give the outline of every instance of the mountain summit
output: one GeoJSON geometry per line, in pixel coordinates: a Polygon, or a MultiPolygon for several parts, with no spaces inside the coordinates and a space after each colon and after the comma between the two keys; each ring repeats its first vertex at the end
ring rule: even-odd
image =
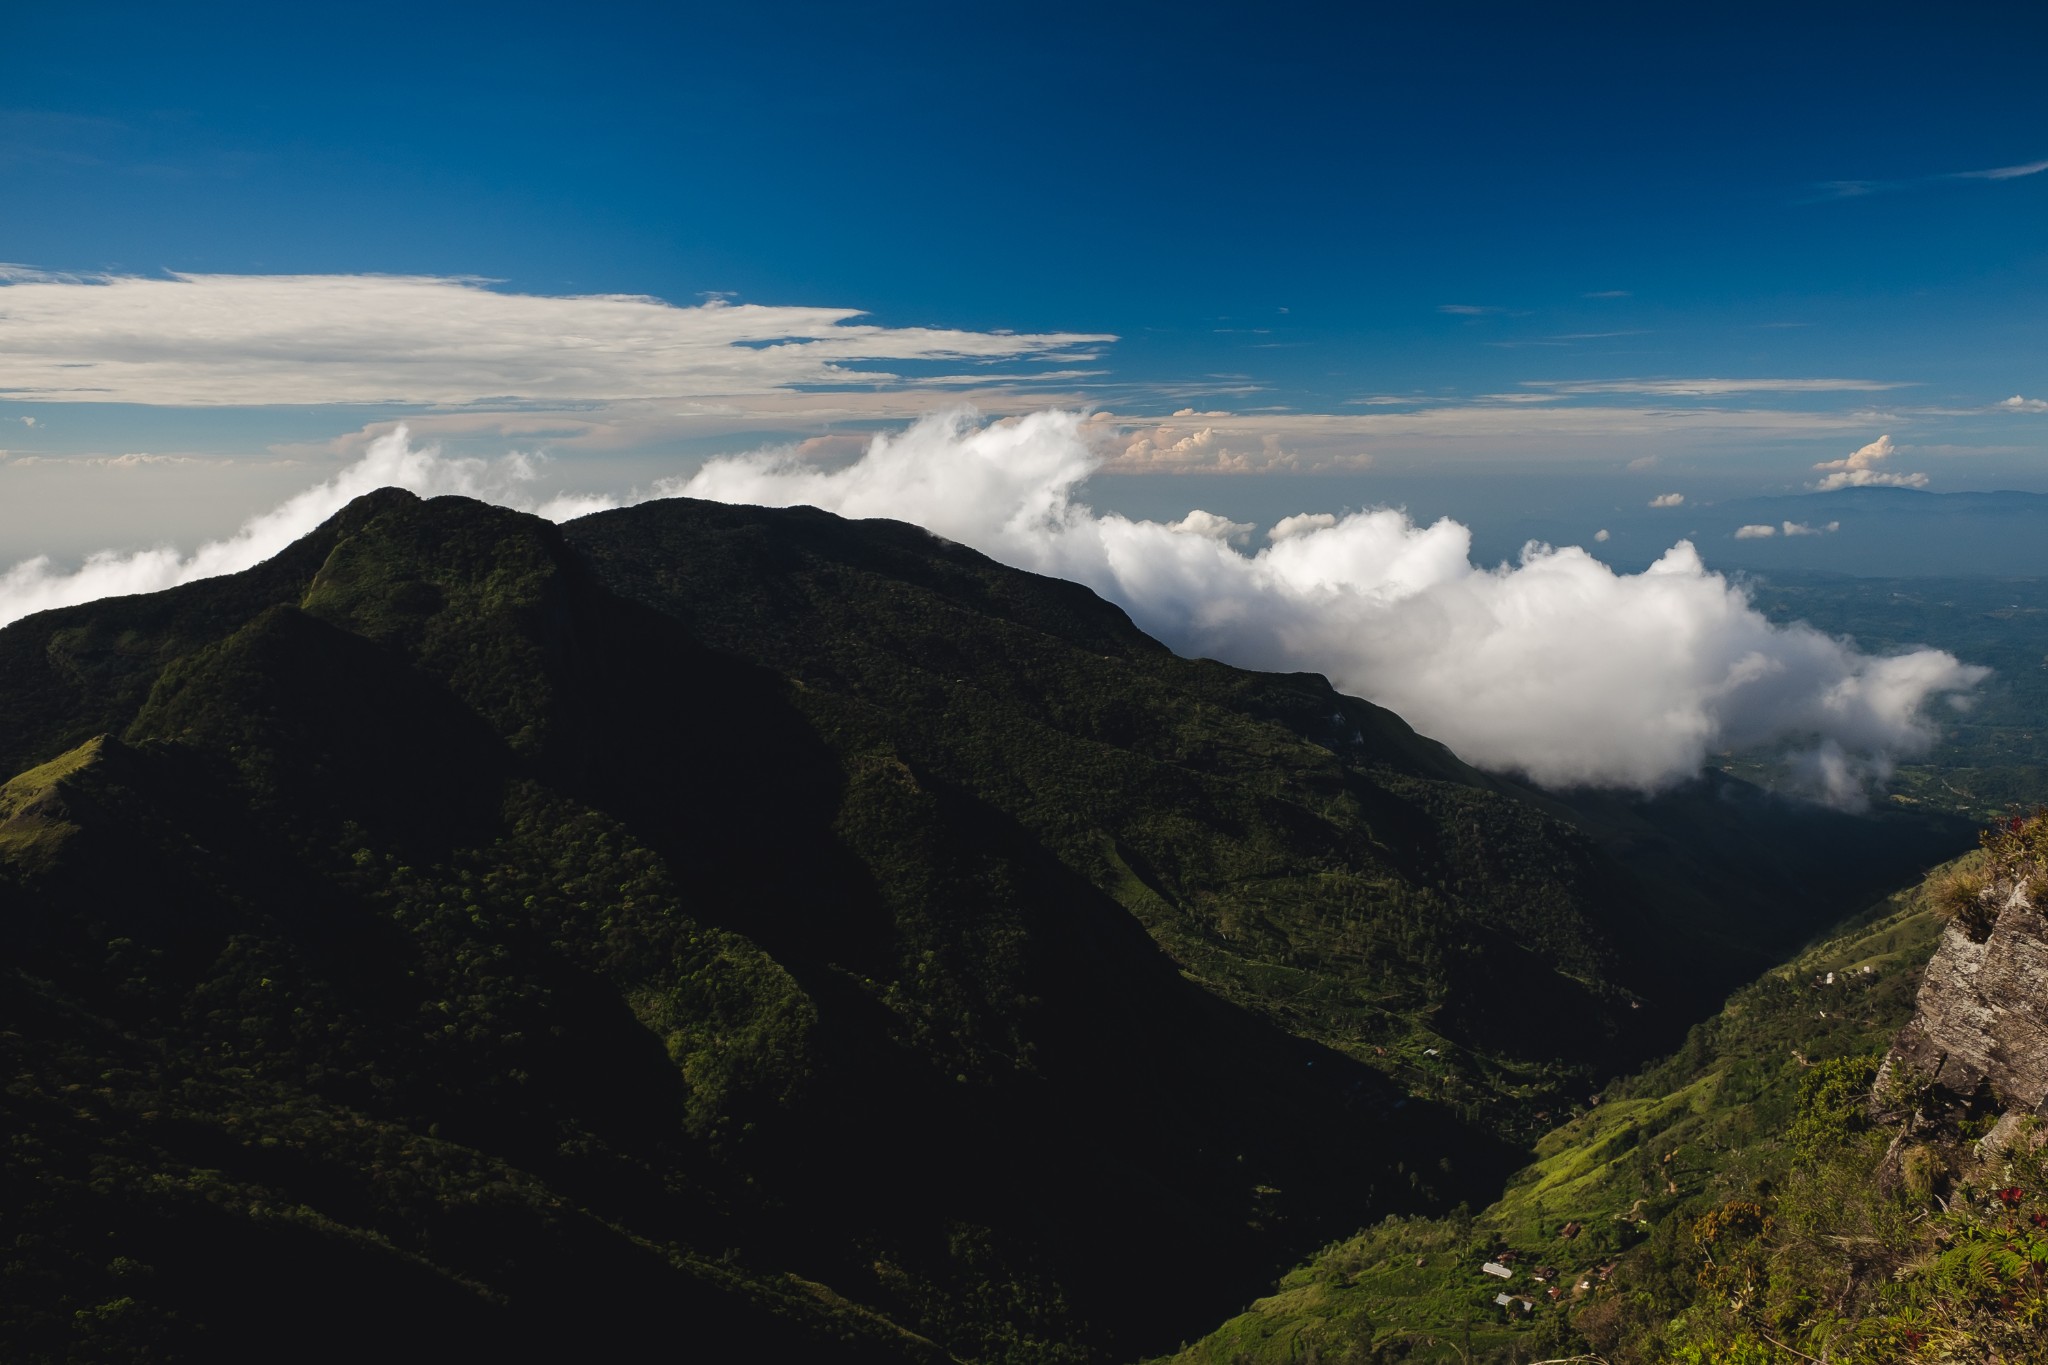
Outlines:
{"type": "MultiPolygon", "coordinates": [[[[1084,588],[1015,571],[906,525],[671,500],[556,525],[481,503],[384,491],[362,498],[275,559],[239,575],[28,617],[0,634],[0,895],[0,1045],[11,1081],[5,1203],[20,1251],[0,1284],[0,1333],[20,1358],[348,1358],[385,1353],[402,1317],[418,1353],[538,1348],[573,1356],[663,1338],[716,1359],[1071,1361],[1123,1358],[1189,1337],[1307,1250],[1389,1212],[1439,1209],[1497,1188],[1525,1135],[1686,1022],[1657,964],[1702,935],[1665,911],[1669,831],[1614,805],[1591,818],[1486,774],[1317,677],[1261,675],[1173,655],[1084,588]]],[[[1893,863],[1922,850],[1888,835],[1893,863]]]]}

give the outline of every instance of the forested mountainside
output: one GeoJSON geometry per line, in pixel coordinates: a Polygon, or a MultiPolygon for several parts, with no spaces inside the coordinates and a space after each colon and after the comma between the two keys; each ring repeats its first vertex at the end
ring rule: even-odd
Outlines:
{"type": "Polygon", "coordinates": [[[1544,1060],[1583,1057],[1591,1044],[1554,996],[1559,984],[1524,951],[1582,981],[1623,982],[1631,992],[1621,1055],[1641,1058],[1674,1044],[1726,996],[1829,927],[1970,845],[1978,826],[1958,817],[1886,807],[1856,818],[1712,772],[1655,800],[1598,790],[1553,795],[1474,770],[1382,708],[1336,694],[1320,676],[1260,674],[1172,655],[1086,589],[1010,570],[907,524],[847,521],[809,508],[776,510],[673,499],[579,519],[563,529],[612,588],[687,623],[698,638],[854,705],[906,752],[914,751],[1024,822],[1119,898],[1184,966],[1286,1024],[1352,1050],[1392,1047],[1419,1014],[1434,1024],[1408,1054],[1450,1042],[1473,1072],[1424,1077],[1474,1101],[1518,1092],[1528,1104],[1488,1104],[1485,1121],[1520,1133],[1554,1095],[1544,1060]],[[1365,817],[1372,839],[1365,855],[1381,886],[1285,884],[1252,861],[1228,864],[1213,837],[1236,822],[1206,818],[1190,840],[1173,832],[1212,776],[1239,782],[1256,769],[1292,771],[1299,791],[1340,781],[1365,817]],[[1141,852],[1154,847],[1189,880],[1173,889],[1101,861],[1085,844],[1106,834],[1141,852]],[[1363,996],[1354,988],[1361,970],[1408,986],[1363,996]],[[1081,761],[1044,762],[1050,734],[1081,761]],[[1445,893],[1395,913],[1414,888],[1445,893]],[[1159,785],[1163,757],[1176,785],[1159,785]]]}
{"type": "MultiPolygon", "coordinates": [[[[1684,1024],[1683,1004],[1741,966],[1658,877],[1698,851],[1629,802],[1607,807],[1593,838],[1584,815],[1472,770],[1389,715],[1306,676],[1272,677],[1176,658],[1083,588],[1013,571],[908,526],[671,501],[556,526],[485,504],[381,491],[248,573],[31,617],[0,632],[0,917],[9,1257],[0,1271],[0,1336],[11,1359],[253,1359],[389,1356],[395,1320],[412,1313],[406,1350],[599,1352],[656,1338],[713,1359],[1068,1361],[1125,1359],[1193,1335],[1309,1249],[1389,1213],[1425,1214],[1496,1191],[1520,1140],[1684,1024]]],[[[1938,825],[1826,823],[1880,877],[1949,837],[1938,825]]],[[[1794,936],[1839,909],[1822,896],[1777,919],[1794,936]]]]}
{"type": "Polygon", "coordinates": [[[1174,1357],[1184,1363],[1602,1360],[1610,1365],[1761,1365],[2048,1361],[2048,924],[2040,912],[2048,864],[2048,816],[2004,822],[1973,853],[1877,906],[1860,922],[1733,995],[1723,1013],[1695,1028],[1679,1053],[1608,1089],[1600,1104],[1544,1138],[1500,1201],[1472,1216],[1390,1219],[1328,1248],[1237,1318],[1174,1357]]]}

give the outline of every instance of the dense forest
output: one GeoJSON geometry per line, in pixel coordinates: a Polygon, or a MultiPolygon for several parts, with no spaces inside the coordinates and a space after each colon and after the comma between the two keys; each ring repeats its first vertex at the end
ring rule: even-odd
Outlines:
{"type": "MultiPolygon", "coordinates": [[[[1320,1246],[1357,1276],[1382,1242],[1416,1256],[1543,1226],[1557,1202],[1478,1217],[1532,1150],[1575,1180],[1574,1150],[1722,1056],[1708,1016],[1728,990],[1965,842],[1960,822],[1913,808],[1862,818],[1794,807],[1727,777],[1652,802],[1595,793],[1566,802],[1469,768],[1390,714],[1305,675],[1263,675],[1173,655],[1084,588],[1012,570],[907,525],[669,500],[557,526],[480,503],[382,491],[247,573],[33,616],[0,632],[1,1053],[8,1076],[0,1342],[18,1360],[269,1360],[541,1350],[572,1357],[657,1340],[711,1359],[1040,1362],[1132,1360],[1196,1339],[1320,1246]],[[1679,1058],[1618,1089],[1606,1083],[1682,1043],[1679,1058]]],[[[1862,1019],[1902,1000],[1919,920],[1892,926],[1862,1019]]],[[[1579,1246],[1619,1256],[1635,1237],[1600,1204],[1579,1246]]],[[[1239,1322],[1197,1349],[1226,1360],[1280,1335],[1239,1322]]],[[[1377,1324],[1340,1348],[1388,1350],[1377,1324]]]]}

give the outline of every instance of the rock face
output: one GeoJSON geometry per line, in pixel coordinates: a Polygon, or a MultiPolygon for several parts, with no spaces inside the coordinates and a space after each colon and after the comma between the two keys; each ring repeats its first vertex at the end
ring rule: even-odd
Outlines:
{"type": "Polygon", "coordinates": [[[1951,924],[1925,972],[1914,1017],[1898,1037],[1884,1066],[1887,1076],[1905,1070],[1957,1095],[1968,1095],[1987,1083],[2006,1109],[2048,1114],[2048,920],[2031,902],[2025,879],[2006,894],[1984,940],[1975,942],[1961,925],[1951,924]]]}

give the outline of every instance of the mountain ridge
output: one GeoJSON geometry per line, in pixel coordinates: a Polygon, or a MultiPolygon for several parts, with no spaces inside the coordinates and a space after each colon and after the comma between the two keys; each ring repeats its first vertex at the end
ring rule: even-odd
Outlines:
{"type": "Polygon", "coordinates": [[[295,1319],[358,1343],[345,1286],[359,1272],[481,1340],[624,1341],[656,1328],[664,1295],[686,1292],[705,1348],[774,1341],[810,1357],[1048,1361],[1121,1358],[1180,1337],[1304,1250],[1377,1213],[1442,1207],[1505,1176],[1521,1132],[1648,1043],[1613,933],[1642,891],[1549,801],[1472,771],[1386,713],[1308,676],[1257,675],[1171,655],[1086,590],[1020,573],[904,526],[678,502],[556,526],[499,508],[382,491],[248,574],[33,616],[0,632],[0,701],[8,706],[0,926],[15,957],[1,986],[23,1124],[6,1196],[45,1242],[3,1319],[26,1353],[206,1342],[213,1359],[264,1358],[295,1319]],[[282,1305],[249,1315],[233,1284],[197,1280],[166,1262],[165,1234],[191,1235],[282,1305]]]}

